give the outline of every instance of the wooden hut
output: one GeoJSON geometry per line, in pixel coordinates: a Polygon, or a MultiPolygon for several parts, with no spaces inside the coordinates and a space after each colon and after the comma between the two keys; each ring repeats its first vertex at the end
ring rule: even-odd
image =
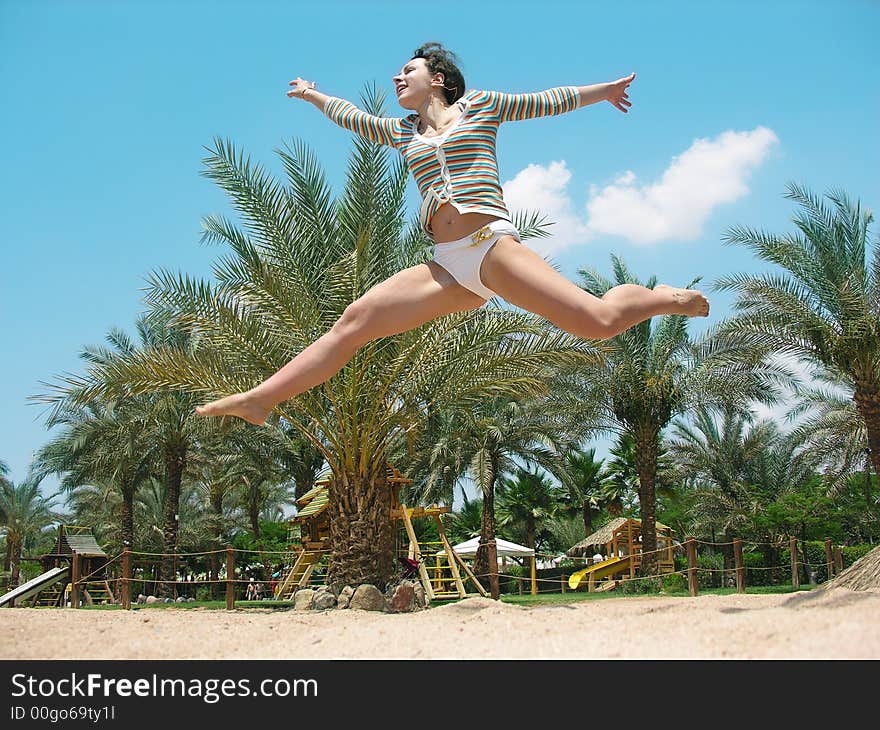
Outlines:
{"type": "MultiPolygon", "coordinates": [[[[620,572],[627,572],[630,577],[635,577],[640,566],[642,549],[641,520],[621,517],[612,520],[601,528],[570,548],[566,553],[569,557],[586,557],[590,560],[595,552],[602,552],[603,562],[628,558],[620,572]]],[[[674,571],[674,530],[660,522],[656,522],[658,568],[661,573],[670,573],[674,571]]]]}
{"type": "MultiPolygon", "coordinates": [[[[54,552],[41,556],[40,561],[44,571],[67,566],[71,568],[69,575],[71,581],[83,577],[89,577],[83,587],[81,598],[87,605],[102,602],[113,603],[114,596],[103,568],[108,562],[108,555],[98,544],[90,526],[60,525],[54,552]],[[76,561],[76,571],[72,569],[76,561]]],[[[65,586],[58,582],[40,592],[34,600],[34,605],[47,606],[58,606],[64,603],[65,586]]]]}

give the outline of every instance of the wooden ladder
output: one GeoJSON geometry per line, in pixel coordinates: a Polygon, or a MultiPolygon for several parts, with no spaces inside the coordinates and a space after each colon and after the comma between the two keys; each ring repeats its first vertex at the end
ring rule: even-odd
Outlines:
{"type": "Polygon", "coordinates": [[[296,560],[276,589],[275,598],[279,600],[291,600],[295,590],[305,584],[326,550],[322,549],[304,549],[298,556],[296,560]]]}

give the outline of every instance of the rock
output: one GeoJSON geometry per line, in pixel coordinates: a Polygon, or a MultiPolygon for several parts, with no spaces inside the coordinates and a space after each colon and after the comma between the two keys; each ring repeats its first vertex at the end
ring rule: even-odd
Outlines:
{"type": "Polygon", "coordinates": [[[420,582],[416,582],[414,585],[414,600],[417,608],[425,608],[427,604],[426,596],[424,588],[420,582]]]}
{"type": "Polygon", "coordinates": [[[315,594],[315,591],[311,589],[300,589],[294,595],[294,606],[295,610],[307,610],[311,608],[313,598],[315,594]]]}
{"type": "Polygon", "coordinates": [[[311,603],[311,608],[315,610],[325,610],[335,607],[337,600],[332,591],[328,587],[323,587],[316,590],[311,603]]]}
{"type": "Polygon", "coordinates": [[[196,599],[193,597],[189,597],[185,600],[188,602],[195,602],[196,599]]]}
{"type": "Polygon", "coordinates": [[[414,610],[415,606],[415,591],[412,583],[408,581],[403,581],[394,588],[390,602],[390,610],[395,613],[410,612],[414,610]]]}
{"type": "Polygon", "coordinates": [[[362,584],[354,591],[349,604],[349,608],[370,611],[387,611],[387,606],[386,601],[383,595],[374,585],[366,584],[362,584]]]}
{"type": "Polygon", "coordinates": [[[146,597],[145,602],[145,603],[149,604],[156,603],[160,601],[160,599],[154,596],[151,595],[146,597]]]}
{"type": "Polygon", "coordinates": [[[186,598],[182,596],[179,596],[176,600],[177,603],[181,603],[186,602],[186,598]]]}
{"type": "Polygon", "coordinates": [[[145,603],[146,601],[146,597],[145,595],[141,593],[140,595],[139,593],[135,602],[139,604],[145,603]]]}
{"type": "Polygon", "coordinates": [[[165,598],[164,601],[166,604],[169,603],[173,603],[174,601],[174,599],[169,597],[167,598],[165,598]]]}
{"type": "Polygon", "coordinates": [[[338,595],[336,608],[341,609],[345,609],[349,608],[351,599],[354,593],[354,589],[350,586],[345,586],[338,595]]]}

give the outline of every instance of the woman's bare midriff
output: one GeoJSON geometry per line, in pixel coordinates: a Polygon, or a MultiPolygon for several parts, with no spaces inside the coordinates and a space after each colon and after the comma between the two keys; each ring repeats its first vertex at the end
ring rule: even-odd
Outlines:
{"type": "Polygon", "coordinates": [[[472,233],[491,222],[499,219],[499,216],[481,213],[459,213],[452,204],[446,203],[440,207],[431,220],[431,227],[435,244],[446,243],[460,239],[472,233]]]}

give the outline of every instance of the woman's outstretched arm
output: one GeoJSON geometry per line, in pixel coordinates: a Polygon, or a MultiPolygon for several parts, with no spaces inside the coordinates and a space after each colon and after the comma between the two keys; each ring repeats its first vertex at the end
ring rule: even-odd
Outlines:
{"type": "Polygon", "coordinates": [[[298,78],[289,83],[293,88],[287,92],[287,96],[301,98],[310,102],[326,115],[334,123],[365,138],[383,145],[394,146],[401,136],[401,120],[396,118],[378,117],[364,112],[351,103],[343,99],[326,95],[316,90],[314,83],[298,78]]]}
{"type": "Polygon", "coordinates": [[[479,101],[494,110],[494,114],[499,122],[516,121],[566,113],[600,101],[608,101],[625,113],[630,104],[626,90],[635,77],[635,73],[613,82],[583,86],[572,86],[555,87],[541,92],[514,94],[499,92],[482,92],[486,99],[478,97],[479,101]]]}

